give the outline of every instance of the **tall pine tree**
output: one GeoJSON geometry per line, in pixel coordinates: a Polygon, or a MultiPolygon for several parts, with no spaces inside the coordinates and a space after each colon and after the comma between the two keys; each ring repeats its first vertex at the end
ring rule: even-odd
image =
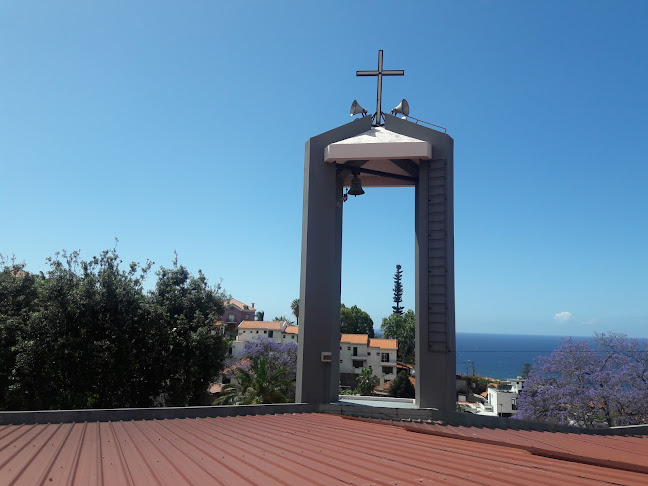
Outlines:
{"type": "Polygon", "coordinates": [[[393,290],[394,294],[393,299],[396,305],[392,307],[394,314],[403,315],[403,307],[401,306],[403,289],[402,284],[402,274],[401,265],[396,264],[396,271],[394,275],[394,286],[393,290]]]}

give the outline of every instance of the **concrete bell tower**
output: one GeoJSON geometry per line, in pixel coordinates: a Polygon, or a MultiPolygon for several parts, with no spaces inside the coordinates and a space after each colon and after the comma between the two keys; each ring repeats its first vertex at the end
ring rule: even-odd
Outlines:
{"type": "Polygon", "coordinates": [[[419,408],[455,409],[455,375],[456,359],[455,336],[453,179],[453,139],[447,134],[410,121],[382,113],[380,107],[383,75],[401,75],[403,71],[386,71],[382,69],[382,50],[377,71],[358,71],[358,75],[377,75],[378,81],[377,114],[358,119],[311,138],[306,142],[304,180],[300,298],[300,320],[296,401],[306,403],[329,403],[338,401],[343,204],[337,204],[342,200],[344,187],[350,187],[353,177],[360,177],[363,187],[415,186],[415,199],[416,365],[416,403],[419,408]]]}

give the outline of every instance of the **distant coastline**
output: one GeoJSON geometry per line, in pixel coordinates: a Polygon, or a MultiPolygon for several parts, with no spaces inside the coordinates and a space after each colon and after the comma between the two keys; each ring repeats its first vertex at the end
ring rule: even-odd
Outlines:
{"type": "MultiPolygon", "coordinates": [[[[496,379],[514,378],[519,375],[525,363],[533,363],[534,359],[540,356],[551,354],[568,336],[554,336],[480,333],[466,333],[458,332],[456,336],[457,364],[457,374],[472,374],[473,364],[476,374],[496,379]]],[[[575,339],[590,340],[593,337],[571,336],[575,339]]]]}

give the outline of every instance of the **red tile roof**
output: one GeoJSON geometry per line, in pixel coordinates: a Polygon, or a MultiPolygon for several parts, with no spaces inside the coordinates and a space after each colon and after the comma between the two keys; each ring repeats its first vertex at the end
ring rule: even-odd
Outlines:
{"type": "Polygon", "coordinates": [[[398,349],[397,340],[393,339],[385,339],[369,338],[369,346],[378,348],[383,349],[387,349],[396,350],[398,349]]]}
{"type": "Polygon", "coordinates": [[[244,303],[236,299],[232,298],[224,300],[224,304],[225,308],[230,307],[235,307],[239,309],[240,310],[255,310],[255,308],[244,303]]]}
{"type": "Polygon", "coordinates": [[[253,329],[276,330],[281,330],[282,324],[281,322],[269,321],[243,321],[239,324],[238,328],[243,329],[253,329]]]}
{"type": "Polygon", "coordinates": [[[519,435],[516,431],[502,430],[496,432],[497,439],[471,442],[461,438],[413,432],[405,428],[367,420],[349,420],[337,415],[317,414],[236,416],[212,418],[0,426],[0,484],[102,484],[107,486],[151,484],[160,485],[336,485],[340,484],[423,485],[447,484],[452,485],[499,484],[520,485],[608,484],[648,485],[648,472],[623,470],[622,460],[626,457],[625,464],[648,465],[648,437],[607,437],[579,435],[582,457],[593,457],[601,451],[622,459],[617,463],[590,464],[576,456],[558,459],[543,451],[547,440],[558,449],[566,443],[561,437],[569,434],[551,433],[550,437],[530,435],[527,439],[537,450],[510,447],[509,438],[519,435]]]}
{"type": "Polygon", "coordinates": [[[361,344],[367,344],[369,339],[368,334],[341,334],[340,342],[344,343],[361,344]]]}
{"type": "Polygon", "coordinates": [[[299,330],[299,328],[298,326],[288,325],[283,332],[287,334],[298,334],[299,330]]]}

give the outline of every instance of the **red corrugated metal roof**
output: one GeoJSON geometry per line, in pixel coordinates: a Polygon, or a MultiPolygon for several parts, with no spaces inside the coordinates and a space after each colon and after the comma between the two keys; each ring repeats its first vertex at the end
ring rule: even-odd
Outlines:
{"type": "MultiPolygon", "coordinates": [[[[323,414],[297,414],[116,422],[34,425],[13,425],[0,427],[0,484],[93,485],[265,485],[317,485],[356,484],[398,485],[445,484],[470,485],[480,484],[515,485],[611,484],[648,485],[648,474],[534,455],[525,450],[489,442],[471,442],[457,438],[413,432],[400,427],[373,421],[348,420],[340,416],[323,414]]],[[[648,438],[580,436],[587,447],[614,444],[636,451],[646,450],[648,438]]],[[[496,433],[505,441],[514,430],[501,430],[496,433]]],[[[552,434],[553,439],[570,434],[552,434]]],[[[539,442],[532,434],[527,440],[539,442]]]]}
{"type": "Polygon", "coordinates": [[[648,436],[635,437],[631,436],[602,436],[571,433],[519,430],[488,428],[469,426],[458,426],[442,424],[407,424],[401,423],[407,430],[477,442],[481,444],[490,443],[526,450],[534,454],[596,464],[608,463],[619,468],[640,471],[648,474],[648,436]]]}

